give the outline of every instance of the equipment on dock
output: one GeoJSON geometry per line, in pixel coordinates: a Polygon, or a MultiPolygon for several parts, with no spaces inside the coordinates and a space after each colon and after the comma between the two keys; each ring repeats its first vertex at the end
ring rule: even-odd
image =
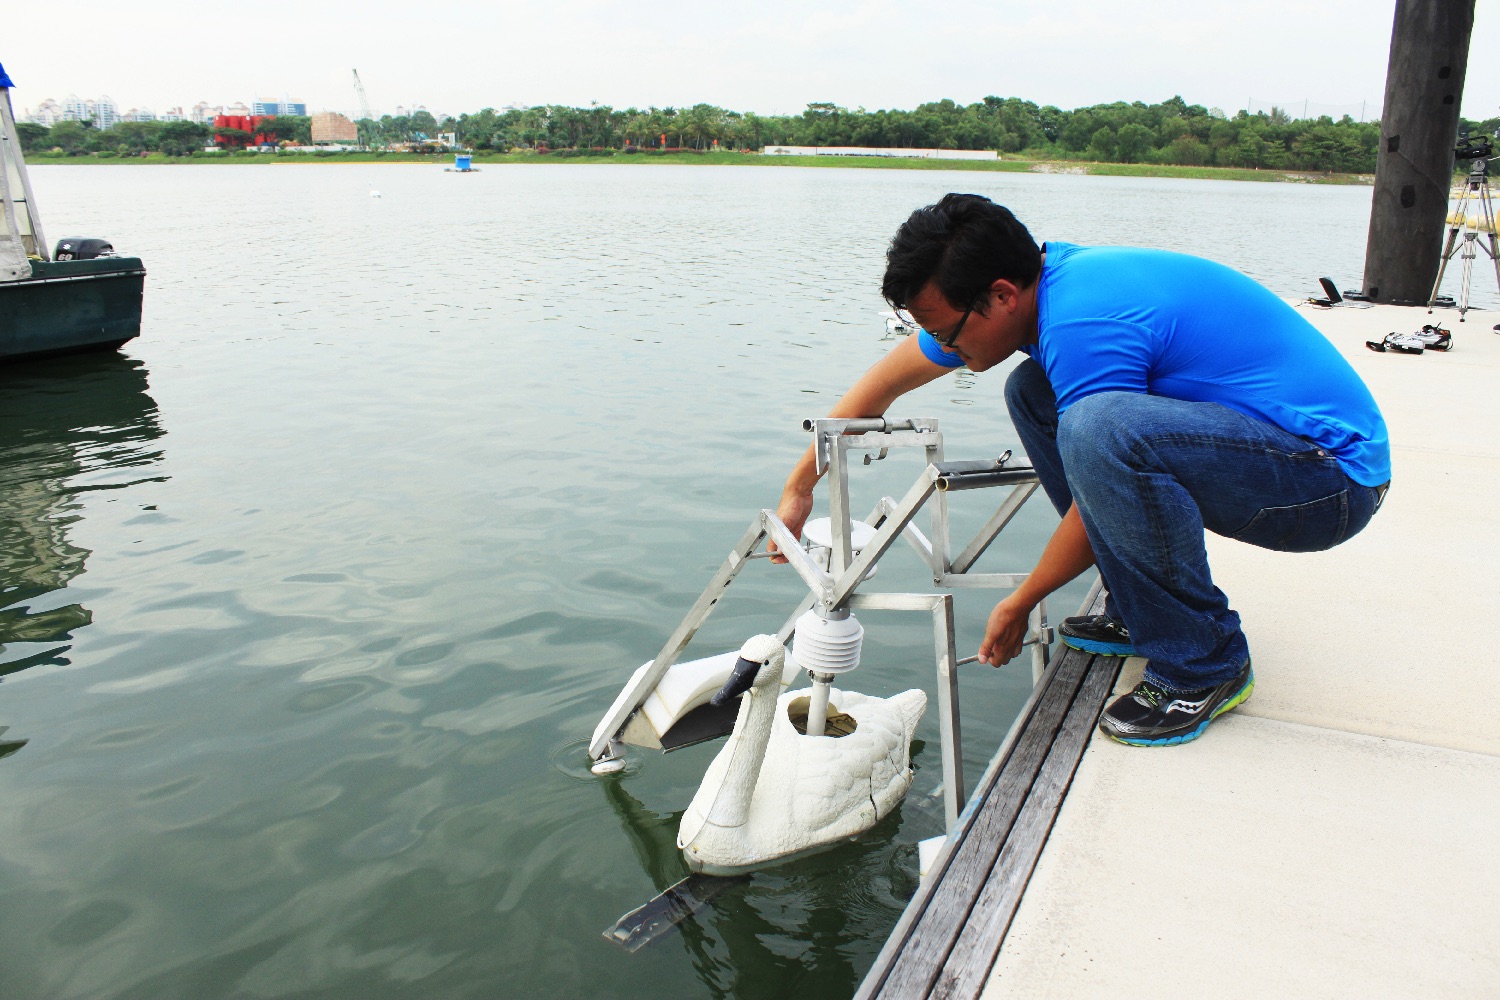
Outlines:
{"type": "Polygon", "coordinates": [[[1421,354],[1426,350],[1445,352],[1450,351],[1453,345],[1451,331],[1435,325],[1424,325],[1420,331],[1408,335],[1393,331],[1380,341],[1366,341],[1366,347],[1379,353],[1421,354]]]}
{"type": "MultiPolygon", "coordinates": [[[[853,613],[866,609],[930,613],[934,626],[946,825],[951,831],[965,800],[956,672],[960,662],[956,650],[951,593],[861,593],[860,588],[892,545],[903,538],[931,569],[934,588],[976,587],[1012,589],[1025,581],[1026,573],[973,573],[972,568],[1040,484],[1032,467],[1010,464],[1009,454],[986,461],[948,462],[943,458],[943,440],[935,419],[806,419],[804,429],[813,432],[817,470],[829,472],[831,515],[826,532],[811,529],[800,543],[771,509],[760,511],[653,660],[636,670],[594,731],[588,751],[596,773],[618,772],[625,744],[671,749],[727,733],[735,721],[711,704],[713,692],[728,684],[741,657],[731,653],[680,664],[677,659],[724,596],[727,588],[749,562],[769,555],[756,550],[772,539],[810,591],[773,637],[782,646],[797,633],[791,654],[781,654],[781,684],[791,670],[808,669],[813,686],[788,702],[806,697],[806,732],[795,739],[823,739],[829,706],[855,718],[857,727],[864,724],[852,692],[833,694],[833,678],[857,665],[864,630],[853,613]],[[863,522],[852,519],[848,481],[850,453],[865,453],[866,463],[884,458],[892,448],[921,447],[928,463],[901,500],[883,497],[863,522]],[[1010,487],[1009,493],[971,541],[954,555],[949,540],[948,494],[999,486],[1010,487]],[[912,523],[925,505],[933,514],[930,538],[912,523]]],[[[1046,667],[1052,636],[1043,602],[1032,615],[1033,679],[1046,667]]],[[[769,649],[749,682],[763,688],[767,704],[779,656],[769,649]]],[[[683,847],[693,842],[684,818],[683,847]]],[[[743,720],[751,709],[742,706],[735,719],[743,720]]],[[[774,724],[786,721],[777,711],[774,724]]]]}
{"type": "Polygon", "coordinates": [[[1487,163],[1495,149],[1488,135],[1476,139],[1461,137],[1454,150],[1456,159],[1471,161],[1468,177],[1454,200],[1454,206],[1447,218],[1448,234],[1428,304],[1429,314],[1438,302],[1438,292],[1447,266],[1456,250],[1460,253],[1461,265],[1460,290],[1456,301],[1462,323],[1468,309],[1473,265],[1477,255],[1476,247],[1485,251],[1495,268],[1498,289],[1500,286],[1500,247],[1497,243],[1497,222],[1487,175],[1487,163]],[[1485,233],[1488,243],[1481,243],[1478,236],[1485,233]]]}

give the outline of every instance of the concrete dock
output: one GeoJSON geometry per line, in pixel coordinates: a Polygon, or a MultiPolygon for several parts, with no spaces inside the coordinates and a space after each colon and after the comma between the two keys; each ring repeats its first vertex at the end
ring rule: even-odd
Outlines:
{"type": "MultiPolygon", "coordinates": [[[[1496,572],[1500,564],[1500,355],[1499,313],[1471,310],[1461,325],[1457,311],[1391,307],[1318,309],[1303,305],[1307,317],[1341,350],[1372,389],[1389,423],[1395,472],[1385,505],[1363,533],[1333,551],[1315,554],[1274,553],[1208,536],[1214,577],[1245,621],[1257,677],[1255,695],[1193,743],[1175,748],[1130,748],[1095,734],[1085,751],[984,987],[984,998],[1185,997],[1500,998],[1500,646],[1496,572]],[[1433,322],[1454,331],[1455,349],[1416,356],[1372,353],[1364,342],[1433,322]]],[[[1115,688],[1124,693],[1140,678],[1141,663],[1129,661],[1115,688]]]]}

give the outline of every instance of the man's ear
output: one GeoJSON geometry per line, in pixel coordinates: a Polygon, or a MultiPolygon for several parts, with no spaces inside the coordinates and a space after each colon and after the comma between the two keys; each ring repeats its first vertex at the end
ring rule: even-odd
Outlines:
{"type": "Polygon", "coordinates": [[[1000,278],[994,281],[990,287],[995,300],[1005,311],[1013,311],[1019,301],[1021,290],[1018,285],[1008,279],[1000,278]]]}

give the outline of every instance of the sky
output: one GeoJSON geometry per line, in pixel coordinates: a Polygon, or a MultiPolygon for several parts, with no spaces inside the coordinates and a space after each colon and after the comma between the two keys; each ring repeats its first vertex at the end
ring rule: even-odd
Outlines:
{"type": "MultiPolygon", "coordinates": [[[[11,96],[19,111],[50,97],[113,97],[120,110],[290,99],[316,110],[357,111],[351,71],[357,68],[377,113],[418,106],[449,114],[510,105],[684,106],[702,102],[762,114],[799,113],[808,102],[829,101],[850,108],[907,108],[947,97],[966,104],[991,94],[1071,108],[1116,100],[1158,102],[1172,96],[1225,111],[1286,109],[1373,117],[1382,102],[1395,0],[1203,0],[1023,2],[1012,0],[727,0],[723,2],[576,0],[518,3],[267,0],[246,4],[72,0],[66,6],[19,2],[6,14],[0,61],[18,86],[11,96]]],[[[1478,57],[1500,51],[1500,14],[1479,3],[1461,113],[1472,120],[1500,116],[1500,59],[1478,57]]]]}

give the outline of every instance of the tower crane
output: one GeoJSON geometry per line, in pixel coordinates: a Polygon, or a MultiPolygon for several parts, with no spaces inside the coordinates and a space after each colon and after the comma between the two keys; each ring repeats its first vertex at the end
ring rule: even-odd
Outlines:
{"type": "MultiPolygon", "coordinates": [[[[361,120],[374,122],[373,116],[366,93],[356,68],[352,70],[353,74],[354,84],[360,103],[361,120]]],[[[369,147],[368,136],[362,145],[369,147]]],[[[367,127],[361,131],[368,131],[367,127]]]]}

